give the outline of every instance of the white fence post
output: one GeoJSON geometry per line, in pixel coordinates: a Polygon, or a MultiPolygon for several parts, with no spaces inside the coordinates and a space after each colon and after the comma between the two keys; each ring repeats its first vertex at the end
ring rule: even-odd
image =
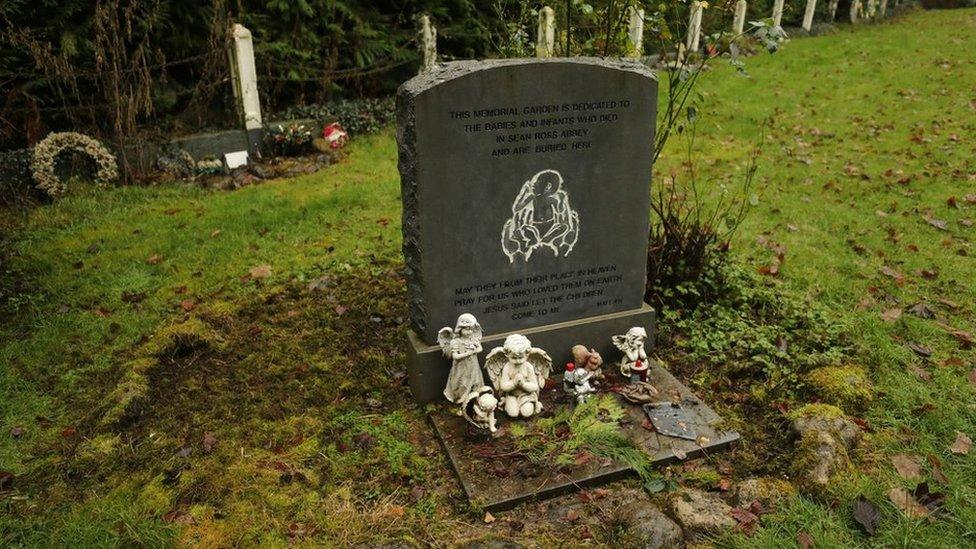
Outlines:
{"type": "Polygon", "coordinates": [[[739,36],[743,34],[747,8],[747,4],[746,0],[737,0],[735,7],[733,25],[733,33],[735,36],[739,36]]]}
{"type": "Polygon", "coordinates": [[[555,53],[555,15],[554,10],[550,7],[546,6],[541,9],[539,13],[539,17],[536,42],[536,57],[543,58],[553,57],[555,53]]]}
{"type": "Polygon", "coordinates": [[[698,1],[692,1],[689,19],[689,25],[686,43],[686,48],[689,55],[698,51],[699,47],[701,25],[702,19],[702,3],[698,1]]]}
{"type": "Polygon", "coordinates": [[[839,2],[839,0],[829,0],[828,7],[828,12],[829,14],[828,19],[830,23],[836,20],[836,14],[839,2]]]}
{"type": "Polygon", "coordinates": [[[784,6],[784,0],[775,0],[774,2],[772,14],[773,26],[776,27],[780,27],[781,23],[784,6]]]}
{"type": "Polygon", "coordinates": [[[238,112],[246,130],[253,130],[262,128],[262,118],[257,83],[253,43],[251,32],[241,24],[234,24],[232,28],[232,35],[233,43],[229,53],[231,66],[232,84],[238,112]]]}
{"type": "Polygon", "coordinates": [[[807,0],[806,7],[802,24],[803,29],[809,32],[811,29],[817,2],[817,0],[807,0]]]}
{"type": "Polygon", "coordinates": [[[437,51],[436,46],[437,36],[437,32],[428,15],[423,15],[420,19],[421,28],[420,31],[422,60],[421,73],[430,71],[437,62],[437,51]]]}
{"type": "Polygon", "coordinates": [[[628,56],[639,58],[643,55],[644,10],[632,6],[629,9],[629,16],[628,37],[629,47],[628,56]]]}

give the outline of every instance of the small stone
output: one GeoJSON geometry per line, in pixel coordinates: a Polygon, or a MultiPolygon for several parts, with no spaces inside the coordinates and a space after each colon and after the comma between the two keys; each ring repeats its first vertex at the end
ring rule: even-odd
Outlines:
{"type": "Polygon", "coordinates": [[[721,534],[735,527],[737,522],[731,517],[731,507],[727,504],[716,494],[704,492],[693,489],[686,489],[670,496],[668,500],[669,507],[674,517],[684,530],[687,537],[697,539],[721,534]]]}
{"type": "Polygon", "coordinates": [[[800,439],[796,447],[793,463],[796,481],[803,490],[814,493],[820,493],[827,489],[834,474],[851,467],[847,451],[859,441],[861,436],[860,428],[846,417],[841,410],[833,406],[821,404],[811,404],[803,407],[792,414],[793,422],[792,428],[800,439]]]}
{"type": "Polygon", "coordinates": [[[801,438],[809,431],[826,431],[836,433],[841,439],[847,448],[851,448],[861,439],[862,431],[858,426],[847,418],[843,411],[834,406],[822,404],[810,404],[802,407],[791,414],[793,420],[792,429],[801,438]]]}
{"type": "Polygon", "coordinates": [[[757,501],[766,509],[771,509],[776,507],[786,500],[796,495],[796,488],[787,481],[780,479],[757,477],[744,480],[736,485],[734,489],[734,501],[737,506],[747,508],[752,502],[757,501]]]}
{"type": "Polygon", "coordinates": [[[684,547],[684,543],[681,527],[668,517],[645,496],[640,499],[620,507],[617,516],[629,525],[634,538],[632,546],[648,549],[684,547]]]}

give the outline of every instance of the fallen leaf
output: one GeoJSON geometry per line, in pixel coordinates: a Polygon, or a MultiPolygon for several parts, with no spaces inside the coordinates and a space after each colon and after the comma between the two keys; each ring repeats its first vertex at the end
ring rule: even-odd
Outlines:
{"type": "Polygon", "coordinates": [[[802,549],[811,549],[815,547],[815,543],[813,537],[808,533],[804,531],[797,532],[796,538],[798,546],[802,549]]]}
{"type": "Polygon", "coordinates": [[[750,511],[739,507],[733,507],[730,512],[731,516],[738,522],[738,529],[748,536],[750,536],[755,533],[759,520],[758,516],[750,511]]]}
{"type": "Polygon", "coordinates": [[[931,381],[932,377],[932,374],[926,370],[913,364],[909,365],[909,370],[915,375],[919,378],[925,381],[931,381]]]}
{"type": "Polygon", "coordinates": [[[221,230],[219,229],[214,229],[211,233],[211,238],[217,237],[217,236],[221,234],[221,230]]]}
{"type": "Polygon", "coordinates": [[[574,522],[579,520],[580,516],[578,512],[574,509],[570,509],[563,518],[569,522],[574,522]]]}
{"type": "Polygon", "coordinates": [[[484,516],[483,520],[485,524],[490,524],[496,521],[496,519],[490,512],[486,512],[484,516]]]}
{"type": "Polygon", "coordinates": [[[934,351],[929,347],[914,343],[914,342],[907,343],[907,347],[919,356],[925,358],[931,357],[934,351]]]}
{"type": "Polygon", "coordinates": [[[671,449],[677,459],[682,461],[686,459],[687,455],[685,451],[677,447],[672,443],[671,445],[671,449]]]}
{"type": "Polygon", "coordinates": [[[342,305],[336,305],[333,310],[337,313],[335,314],[341,315],[345,313],[348,309],[348,308],[342,305]]]}
{"type": "Polygon", "coordinates": [[[935,317],[935,312],[924,302],[919,302],[908,309],[909,313],[921,318],[928,319],[935,317]]]}
{"type": "Polygon", "coordinates": [[[950,196],[947,200],[946,202],[948,207],[955,209],[958,209],[959,207],[957,200],[955,196],[950,196]]]}
{"type": "Polygon", "coordinates": [[[871,536],[875,535],[877,526],[880,519],[880,514],[876,507],[861,495],[854,506],[853,515],[855,519],[864,529],[867,534],[871,536]]]}
{"type": "Polygon", "coordinates": [[[10,435],[14,438],[19,438],[25,433],[25,429],[21,426],[13,426],[10,431],[10,435]]]}
{"type": "Polygon", "coordinates": [[[912,493],[913,498],[922,506],[930,512],[933,513],[940,511],[946,498],[945,493],[935,492],[931,492],[927,482],[923,482],[916,486],[912,493]]]}
{"type": "Polygon", "coordinates": [[[972,440],[964,432],[956,431],[956,438],[950,449],[951,453],[964,455],[968,454],[972,446],[972,440]]]}
{"type": "Polygon", "coordinates": [[[901,477],[907,480],[911,480],[921,478],[921,466],[917,458],[906,454],[896,454],[891,457],[891,461],[895,469],[901,477]]]}
{"type": "Polygon", "coordinates": [[[146,292],[131,292],[123,291],[121,295],[121,300],[126,303],[134,304],[143,301],[146,297],[146,292]]]}
{"type": "Polygon", "coordinates": [[[731,489],[732,483],[730,479],[726,477],[720,479],[718,486],[718,489],[723,492],[727,492],[731,489]]]}
{"type": "Polygon", "coordinates": [[[183,311],[188,312],[192,311],[196,306],[196,302],[191,299],[187,299],[180,302],[180,306],[183,311]]]}
{"type": "Polygon", "coordinates": [[[215,436],[212,432],[205,432],[202,443],[203,452],[206,454],[212,453],[217,443],[217,440],[215,436]]]}
{"type": "Polygon", "coordinates": [[[928,216],[923,216],[923,219],[930,225],[936,228],[944,231],[948,231],[948,225],[946,221],[928,216]]]}
{"type": "Polygon", "coordinates": [[[928,515],[929,511],[916,500],[914,496],[901,487],[895,487],[886,492],[889,499],[905,516],[912,518],[922,518],[928,515]]]}
{"type": "Polygon", "coordinates": [[[976,390],[976,369],[972,369],[974,370],[971,370],[968,377],[971,385],[973,386],[974,390],[976,390]]]}
{"type": "Polygon", "coordinates": [[[163,256],[159,254],[153,254],[146,260],[147,264],[152,265],[156,265],[160,263],[163,259],[163,256]]]}
{"type": "Polygon", "coordinates": [[[894,269],[888,266],[883,266],[880,270],[882,274],[883,274],[893,279],[897,285],[903,284],[905,280],[905,275],[894,269]]]}
{"type": "Polygon", "coordinates": [[[271,276],[271,267],[268,265],[261,265],[253,267],[249,270],[250,277],[253,279],[262,279],[267,278],[271,276]]]}
{"type": "Polygon", "coordinates": [[[931,474],[935,480],[944,485],[948,485],[949,481],[943,472],[941,460],[934,454],[928,454],[927,459],[932,468],[931,474]]]}
{"type": "Polygon", "coordinates": [[[15,476],[12,472],[4,471],[0,470],[0,491],[7,490],[12,486],[15,476]]]}
{"type": "Polygon", "coordinates": [[[898,320],[902,315],[902,309],[898,308],[893,308],[885,310],[881,313],[881,317],[883,321],[888,323],[892,323],[898,320]]]}

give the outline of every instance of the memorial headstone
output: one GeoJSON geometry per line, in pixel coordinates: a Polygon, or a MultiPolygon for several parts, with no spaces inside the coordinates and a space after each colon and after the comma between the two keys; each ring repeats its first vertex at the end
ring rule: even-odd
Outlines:
{"type": "Polygon", "coordinates": [[[461,313],[473,313],[485,330],[485,350],[514,330],[529,336],[534,344],[549,351],[558,365],[567,362],[573,345],[581,343],[609,353],[610,336],[636,326],[653,327],[653,310],[644,303],[657,81],[651,70],[636,61],[583,58],[458,61],[437,65],[404,84],[397,94],[398,135],[402,186],[404,249],[412,326],[408,351],[410,386],[419,402],[439,399],[448,369],[435,344],[437,329],[451,324],[461,313]]]}

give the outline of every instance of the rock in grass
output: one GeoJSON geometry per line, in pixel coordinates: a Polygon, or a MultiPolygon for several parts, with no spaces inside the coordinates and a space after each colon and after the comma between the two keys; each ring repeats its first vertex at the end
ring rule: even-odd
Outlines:
{"type": "Polygon", "coordinates": [[[839,367],[823,367],[815,369],[808,373],[805,380],[808,385],[823,402],[849,409],[861,408],[872,399],[873,395],[871,384],[862,368],[855,366],[843,366],[839,367]]]}
{"type": "Polygon", "coordinates": [[[618,513],[618,517],[628,524],[634,537],[635,547],[641,547],[645,549],[674,548],[684,547],[683,533],[680,526],[668,517],[645,497],[641,500],[622,507],[618,513]]]}
{"type": "Polygon", "coordinates": [[[668,505],[674,517],[683,529],[687,538],[700,539],[705,537],[719,535],[735,527],[737,522],[731,516],[731,507],[723,501],[719,495],[692,489],[686,489],[671,495],[668,499],[668,505]]]}
{"type": "Polygon", "coordinates": [[[766,509],[771,509],[777,507],[785,501],[795,496],[797,492],[796,488],[786,480],[764,477],[757,477],[744,480],[735,486],[733,494],[733,500],[738,507],[748,508],[752,502],[757,501],[766,509]]]}
{"type": "Polygon", "coordinates": [[[793,421],[792,427],[799,439],[795,448],[793,462],[794,479],[803,491],[816,494],[828,492],[830,487],[832,478],[839,473],[848,471],[851,467],[848,451],[860,440],[861,430],[837,407],[824,404],[809,404],[790,414],[793,421]]]}

